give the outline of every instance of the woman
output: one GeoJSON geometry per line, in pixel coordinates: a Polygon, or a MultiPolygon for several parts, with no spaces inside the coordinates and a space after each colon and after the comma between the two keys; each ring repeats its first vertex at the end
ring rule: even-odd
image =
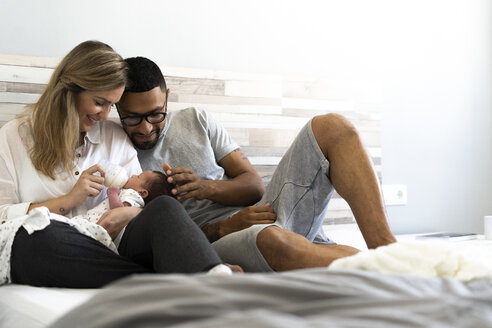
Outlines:
{"type": "Polygon", "coordinates": [[[129,274],[147,272],[197,272],[223,267],[219,258],[201,232],[189,218],[181,205],[170,197],[158,197],[143,209],[129,207],[113,209],[98,222],[105,236],[98,236],[66,218],[88,211],[104,198],[104,169],[95,163],[105,160],[122,166],[131,174],[139,174],[141,170],[135,151],[123,131],[114,123],[106,120],[113,105],[120,99],[125,87],[127,67],[122,58],[108,45],[95,41],[86,41],[74,48],[58,65],[39,100],[17,119],[6,124],[0,131],[0,283],[10,282],[40,286],[87,288],[99,287],[129,274]],[[107,240],[115,237],[127,226],[118,249],[120,256],[94,239],[107,240]]]}

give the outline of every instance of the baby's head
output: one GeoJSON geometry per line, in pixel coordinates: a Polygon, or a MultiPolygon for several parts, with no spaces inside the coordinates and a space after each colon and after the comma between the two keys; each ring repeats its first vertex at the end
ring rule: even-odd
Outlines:
{"type": "Polygon", "coordinates": [[[138,192],[144,200],[145,204],[149,203],[152,200],[158,196],[162,195],[166,195],[174,197],[171,191],[173,187],[167,180],[167,176],[163,173],[158,171],[152,171],[148,170],[143,172],[139,175],[134,175],[129,178],[127,182],[122,188],[130,189],[130,188],[138,192]]]}

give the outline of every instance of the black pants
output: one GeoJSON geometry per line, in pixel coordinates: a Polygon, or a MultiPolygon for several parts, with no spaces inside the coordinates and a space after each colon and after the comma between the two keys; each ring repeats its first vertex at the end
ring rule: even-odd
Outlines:
{"type": "Polygon", "coordinates": [[[203,233],[189,217],[182,205],[171,197],[161,196],[149,203],[127,226],[119,247],[119,256],[97,241],[80,233],[74,228],[64,223],[53,221],[44,229],[29,235],[23,227],[19,229],[14,240],[11,257],[11,275],[13,283],[50,287],[97,288],[120,278],[136,273],[169,273],[173,272],[184,273],[203,272],[222,262],[203,233]]]}

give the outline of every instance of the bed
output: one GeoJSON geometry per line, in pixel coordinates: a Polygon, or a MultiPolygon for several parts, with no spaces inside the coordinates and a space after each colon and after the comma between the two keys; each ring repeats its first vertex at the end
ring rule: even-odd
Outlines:
{"type": "Polygon", "coordinates": [[[7,327],[168,327],[400,327],[492,327],[492,280],[485,279],[464,283],[457,279],[386,274],[356,270],[329,270],[321,268],[292,271],[284,273],[244,274],[223,277],[200,274],[192,275],[143,275],[126,278],[99,290],[79,290],[41,289],[23,286],[5,286],[0,288],[0,327],[7,327]]]}
{"type": "Polygon", "coordinates": [[[89,301],[77,307],[60,318],[50,328],[70,327],[247,327],[492,327],[492,280],[485,280],[463,283],[456,279],[419,277],[404,275],[388,275],[358,270],[343,270],[309,269],[276,274],[246,274],[224,277],[201,275],[148,275],[131,277],[117,282],[95,294],[89,301]]]}
{"type": "Polygon", "coordinates": [[[55,288],[41,288],[21,285],[9,284],[0,286],[0,327],[6,327],[39,328],[46,327],[59,317],[88,300],[100,290],[93,289],[77,289],[55,288]]]}
{"type": "MultiPolygon", "coordinates": [[[[372,250],[366,250],[355,256],[336,261],[328,268],[305,269],[281,273],[248,273],[229,276],[216,276],[204,274],[136,275],[115,282],[101,289],[83,290],[6,285],[0,287],[0,327],[49,328],[71,327],[260,327],[492,327],[492,260],[492,241],[478,240],[463,242],[442,242],[416,241],[407,236],[401,236],[398,243],[372,250]]],[[[354,232],[351,236],[360,242],[360,233],[354,232]]]]}
{"type": "MultiPolygon", "coordinates": [[[[204,275],[145,275],[126,278],[101,289],[84,290],[6,285],[0,287],[0,327],[42,328],[50,327],[219,327],[231,325],[241,327],[485,327],[492,326],[492,280],[484,277],[465,281],[447,277],[425,277],[392,272],[383,273],[355,267],[329,270],[325,268],[301,270],[278,274],[240,274],[224,277],[204,275]]],[[[381,174],[380,115],[379,106],[363,85],[346,81],[284,77],[277,76],[171,67],[164,67],[163,71],[173,92],[169,99],[169,111],[191,106],[204,107],[221,121],[267,183],[279,160],[299,130],[310,117],[329,111],[343,114],[351,120],[357,128],[375,164],[377,172],[381,174]]],[[[59,59],[53,58],[0,54],[0,126],[22,111],[24,106],[37,100],[59,59]]],[[[356,226],[348,204],[335,192],[324,223],[329,237],[340,243],[365,249],[359,232],[340,231],[336,236],[333,232],[343,225],[356,226]]],[[[113,111],[110,118],[117,120],[117,114],[113,111]]],[[[370,91],[374,87],[367,81],[370,91]]]]}

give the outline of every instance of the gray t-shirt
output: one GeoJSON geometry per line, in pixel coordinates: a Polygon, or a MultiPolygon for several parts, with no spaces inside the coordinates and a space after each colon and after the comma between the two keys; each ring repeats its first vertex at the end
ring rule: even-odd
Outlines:
{"type": "MultiPolygon", "coordinates": [[[[231,138],[223,126],[204,110],[195,108],[188,108],[178,111],[169,113],[162,132],[155,147],[148,150],[137,150],[139,160],[143,170],[155,170],[162,171],[162,164],[167,163],[172,167],[180,166],[192,169],[201,179],[212,180],[226,180],[230,179],[225,173],[223,168],[218,165],[219,161],[231,152],[239,147],[231,138]]],[[[191,218],[200,226],[226,219],[234,212],[242,208],[223,205],[207,200],[197,200],[193,198],[182,202],[191,218]]]]}

